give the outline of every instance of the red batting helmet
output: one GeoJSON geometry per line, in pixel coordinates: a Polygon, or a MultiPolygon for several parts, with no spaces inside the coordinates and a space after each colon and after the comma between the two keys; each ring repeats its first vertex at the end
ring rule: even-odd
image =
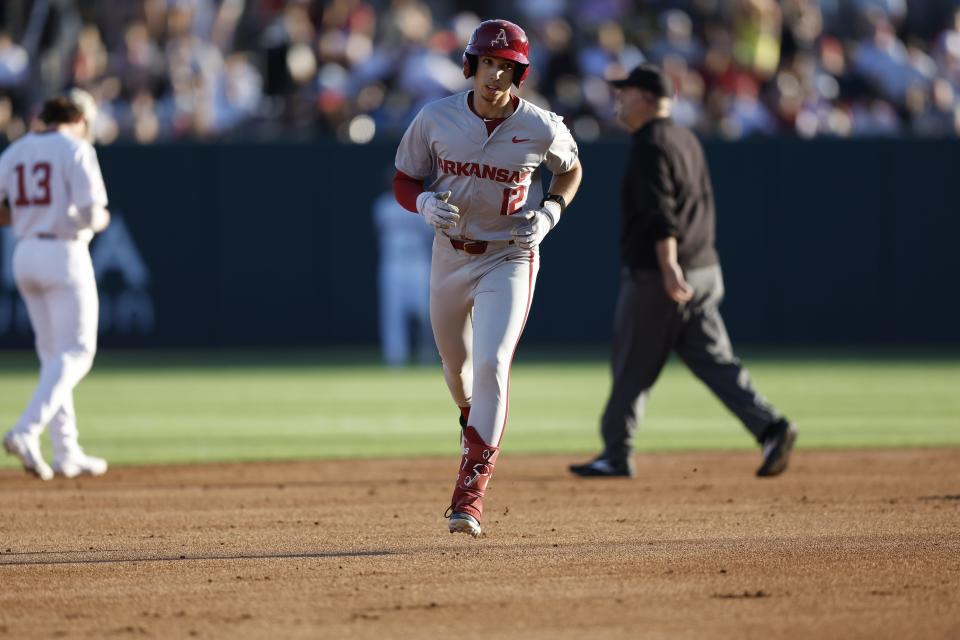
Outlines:
{"type": "Polygon", "coordinates": [[[519,88],[525,79],[529,68],[529,42],[523,29],[514,23],[504,20],[489,20],[483,22],[475,29],[463,54],[464,76],[469,78],[476,72],[478,56],[489,56],[502,58],[513,61],[517,65],[513,77],[513,83],[519,88]]]}

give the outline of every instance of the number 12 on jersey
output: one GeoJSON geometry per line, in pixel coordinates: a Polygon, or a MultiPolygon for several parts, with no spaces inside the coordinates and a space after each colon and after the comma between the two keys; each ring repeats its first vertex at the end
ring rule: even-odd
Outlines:
{"type": "Polygon", "coordinates": [[[500,215],[511,215],[521,209],[524,203],[527,189],[526,185],[521,185],[515,188],[505,188],[504,190],[500,215]]]}

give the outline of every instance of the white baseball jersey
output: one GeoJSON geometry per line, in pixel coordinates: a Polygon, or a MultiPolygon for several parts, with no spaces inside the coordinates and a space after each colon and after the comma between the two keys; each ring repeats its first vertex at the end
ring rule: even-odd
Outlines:
{"type": "Polygon", "coordinates": [[[468,91],[427,104],[418,114],[406,131],[398,148],[395,164],[398,170],[412,177],[428,180],[427,189],[435,192],[452,191],[449,202],[459,207],[461,219],[459,224],[445,233],[451,237],[476,240],[510,240],[512,228],[522,221],[519,217],[510,217],[526,208],[538,207],[543,195],[538,167],[543,163],[555,174],[568,172],[578,160],[578,146],[560,116],[520,99],[515,111],[488,136],[485,122],[473,112],[468,104],[468,91]]]}
{"type": "Polygon", "coordinates": [[[95,150],[90,144],[60,132],[53,131],[44,133],[30,133],[16,141],[0,155],[0,201],[6,198],[10,205],[14,233],[18,240],[47,233],[64,238],[77,238],[89,241],[93,235],[92,229],[77,216],[78,210],[92,206],[107,207],[107,196],[95,150]]]}
{"type": "Polygon", "coordinates": [[[391,191],[383,194],[376,199],[373,205],[373,216],[379,242],[381,263],[391,263],[395,269],[407,264],[426,265],[429,270],[434,233],[432,228],[421,218],[413,215],[396,202],[394,195],[391,191]]]}

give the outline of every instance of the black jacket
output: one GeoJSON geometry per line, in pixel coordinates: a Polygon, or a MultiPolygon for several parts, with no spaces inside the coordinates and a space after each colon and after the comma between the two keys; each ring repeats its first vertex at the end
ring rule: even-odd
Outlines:
{"type": "Polygon", "coordinates": [[[720,262],[715,247],[715,208],[709,173],[701,144],[693,133],[668,118],[660,118],[647,123],[633,134],[631,154],[622,184],[621,257],[624,265],[638,269],[658,269],[655,247],[657,241],[670,236],[677,237],[679,265],[685,270],[710,266],[720,262]]]}

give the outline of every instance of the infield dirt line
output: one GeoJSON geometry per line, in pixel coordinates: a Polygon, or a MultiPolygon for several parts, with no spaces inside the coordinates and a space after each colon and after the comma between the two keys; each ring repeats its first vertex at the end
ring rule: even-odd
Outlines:
{"type": "MultiPolygon", "coordinates": [[[[75,559],[45,560],[30,560],[6,562],[0,562],[0,567],[8,566],[55,565],[69,565],[150,562],[224,561],[245,560],[338,558],[353,557],[370,557],[400,555],[394,551],[342,551],[344,552],[288,553],[281,552],[273,553],[225,555],[195,555],[183,554],[175,556],[146,556],[115,558],[97,558],[75,559]]],[[[37,552],[41,553],[58,553],[56,552],[37,552]]]]}

